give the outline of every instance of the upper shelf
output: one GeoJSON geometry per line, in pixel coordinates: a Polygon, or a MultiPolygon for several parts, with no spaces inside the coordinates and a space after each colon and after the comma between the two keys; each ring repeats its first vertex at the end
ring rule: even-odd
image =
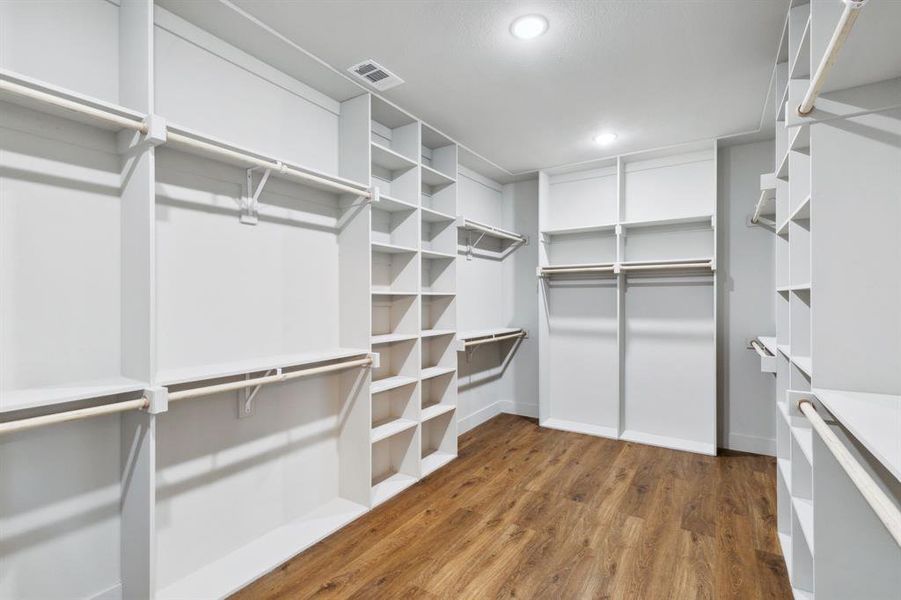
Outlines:
{"type": "Polygon", "coordinates": [[[327,350],[280,355],[244,360],[165,370],[158,373],[157,380],[160,385],[168,386],[271,370],[306,366],[318,363],[369,355],[369,350],[352,348],[336,348],[327,350]]]}
{"type": "Polygon", "coordinates": [[[715,224],[715,216],[710,214],[698,215],[660,219],[623,221],[620,223],[623,229],[629,229],[675,225],[681,225],[701,223],[706,223],[712,228],[715,224]]]}
{"type": "Polygon", "coordinates": [[[573,235],[585,233],[602,232],[614,232],[616,228],[616,223],[607,223],[605,224],[591,225],[575,227],[559,228],[542,230],[541,234],[545,236],[556,236],[573,235]]]}
{"type": "Polygon", "coordinates": [[[84,400],[105,398],[121,394],[140,392],[147,387],[146,383],[124,377],[111,378],[89,381],[68,383],[64,385],[22,389],[6,390],[0,392],[0,413],[60,405],[84,400]]]}
{"type": "Polygon", "coordinates": [[[421,168],[422,183],[433,187],[446,186],[455,183],[456,180],[427,165],[423,164],[421,168]]]}
{"type": "Polygon", "coordinates": [[[878,394],[813,388],[813,394],[846,429],[878,460],[884,465],[895,478],[901,481],[901,417],[901,395],[878,394]]]}
{"type": "Polygon", "coordinates": [[[375,142],[371,142],[372,163],[389,171],[401,171],[410,169],[416,166],[417,162],[395,151],[375,142]]]}
{"type": "Polygon", "coordinates": [[[511,241],[518,244],[527,243],[527,238],[520,234],[482,223],[468,219],[462,216],[457,216],[457,227],[460,229],[479,232],[490,237],[511,241]]]}

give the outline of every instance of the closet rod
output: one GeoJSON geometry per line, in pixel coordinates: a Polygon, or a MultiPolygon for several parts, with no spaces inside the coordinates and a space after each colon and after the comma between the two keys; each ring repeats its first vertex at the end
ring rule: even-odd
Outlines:
{"type": "Polygon", "coordinates": [[[16,420],[0,423],[0,435],[34,428],[42,426],[128,411],[146,409],[149,405],[149,401],[145,398],[138,399],[56,413],[30,418],[16,420]]]}
{"type": "Polygon", "coordinates": [[[231,149],[214,143],[176,132],[170,129],[167,133],[167,141],[200,150],[204,152],[248,163],[257,167],[271,170],[282,175],[317,184],[341,192],[371,199],[370,191],[361,189],[296,169],[281,162],[264,159],[249,153],[231,149]]]}
{"type": "Polygon", "coordinates": [[[480,231],[499,237],[519,242],[525,242],[525,237],[518,234],[513,233],[488,225],[467,219],[463,218],[463,224],[464,228],[480,231]]]}
{"type": "Polygon", "coordinates": [[[818,413],[815,407],[809,399],[801,399],[798,404],[798,408],[807,418],[826,446],[846,473],[892,536],[898,545],[901,546],[901,513],[886,494],[856,460],[818,413]]]}
{"type": "Polygon", "coordinates": [[[769,358],[773,356],[759,341],[755,340],[751,340],[750,345],[757,353],[760,357],[765,358],[769,358]]]}
{"type": "Polygon", "coordinates": [[[373,364],[371,357],[333,364],[320,367],[316,367],[256,378],[194,388],[168,393],[168,402],[172,402],[206,396],[227,391],[231,391],[286,381],[320,374],[345,370],[357,367],[367,367],[373,364]]]}
{"type": "Polygon", "coordinates": [[[637,271],[660,270],[674,270],[697,269],[705,269],[712,270],[712,263],[708,261],[700,263],[696,262],[674,263],[644,264],[621,265],[621,271],[637,271]]]}
{"type": "Polygon", "coordinates": [[[868,0],[843,0],[845,6],[830,40],[814,75],[811,80],[806,93],[796,112],[801,116],[806,116],[813,110],[816,100],[819,95],[826,78],[862,9],[868,0]]]}
{"type": "Polygon", "coordinates": [[[464,348],[468,348],[472,346],[482,345],[483,344],[497,342],[509,339],[520,338],[527,336],[524,330],[516,333],[501,336],[470,341],[466,341],[464,344],[464,348]]]}
{"type": "Polygon", "coordinates": [[[0,91],[9,93],[34,100],[99,120],[111,125],[144,133],[147,133],[147,125],[141,121],[88,105],[84,103],[62,97],[46,92],[30,88],[4,79],[0,79],[0,91]]]}
{"type": "Polygon", "coordinates": [[[608,272],[612,273],[614,270],[614,265],[608,265],[588,265],[576,267],[559,268],[549,267],[543,267],[540,271],[539,276],[558,274],[596,273],[603,272],[608,272]]]}

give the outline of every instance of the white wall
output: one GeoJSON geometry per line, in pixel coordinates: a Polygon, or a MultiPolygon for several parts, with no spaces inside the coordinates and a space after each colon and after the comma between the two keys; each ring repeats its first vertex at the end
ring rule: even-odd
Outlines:
{"type": "Polygon", "coordinates": [[[773,170],[773,143],[766,141],[720,148],[718,157],[719,271],[720,276],[718,321],[719,347],[718,366],[719,446],[736,450],[775,455],[775,406],[772,400],[775,393],[775,378],[770,374],[760,372],[760,362],[756,352],[746,349],[748,339],[761,335],[775,335],[773,234],[761,227],[747,225],[747,217],[752,214],[759,194],[759,175],[773,170]]]}

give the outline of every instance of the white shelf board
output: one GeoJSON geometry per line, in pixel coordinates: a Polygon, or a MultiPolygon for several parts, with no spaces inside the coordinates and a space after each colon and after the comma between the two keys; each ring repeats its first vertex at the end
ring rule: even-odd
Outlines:
{"type": "Polygon", "coordinates": [[[790,65],[790,79],[804,79],[810,77],[810,34],[811,20],[808,16],[797,51],[790,65]]]}
{"type": "Polygon", "coordinates": [[[416,291],[396,290],[392,290],[373,288],[375,289],[371,289],[371,296],[415,296],[418,294],[416,291]]]}
{"type": "Polygon", "coordinates": [[[598,233],[615,231],[616,225],[615,223],[608,223],[606,224],[601,224],[575,227],[561,228],[542,230],[540,234],[547,236],[561,236],[585,233],[598,233]]]}
{"type": "Polygon", "coordinates": [[[5,390],[0,393],[0,413],[65,404],[90,399],[97,399],[122,394],[139,392],[147,388],[148,384],[125,377],[113,377],[98,380],[68,383],[64,385],[5,390]]]}
{"type": "Polygon", "coordinates": [[[403,386],[417,383],[417,379],[412,377],[397,375],[370,382],[370,389],[371,395],[383,392],[403,386]]]}
{"type": "Polygon", "coordinates": [[[786,567],[787,574],[791,577],[791,561],[792,557],[791,536],[780,532],[778,536],[786,567]]]}
{"type": "Polygon", "coordinates": [[[456,217],[430,208],[423,207],[421,210],[421,217],[423,222],[437,223],[444,222],[452,222],[456,220],[456,217]]]}
{"type": "Polygon", "coordinates": [[[813,388],[812,392],[816,397],[843,426],[878,460],[883,464],[896,479],[901,480],[901,405],[901,395],[894,395],[853,392],[820,388],[813,388]]]}
{"type": "Polygon", "coordinates": [[[810,219],[810,207],[811,195],[808,195],[796,209],[792,213],[789,218],[790,221],[802,221],[810,219]]]}
{"type": "Polygon", "coordinates": [[[456,254],[454,254],[423,249],[421,252],[422,257],[426,259],[430,259],[453,260],[457,258],[456,254]]]}
{"type": "Polygon", "coordinates": [[[790,130],[791,139],[789,141],[789,150],[809,154],[810,142],[810,126],[805,124],[790,130]]]}
{"type": "Polygon", "coordinates": [[[778,351],[783,354],[786,358],[790,358],[791,354],[790,345],[786,344],[778,344],[777,347],[778,351]]]}
{"type": "Polygon", "coordinates": [[[777,461],[778,470],[779,470],[788,489],[791,490],[791,463],[790,459],[786,458],[778,458],[777,461]]]}
{"type": "Polygon", "coordinates": [[[376,165],[392,172],[411,169],[416,166],[417,162],[393,150],[375,142],[371,142],[372,164],[376,165]]]}
{"type": "Polygon", "coordinates": [[[803,372],[809,377],[812,377],[812,364],[811,357],[805,356],[799,356],[795,355],[790,357],[790,361],[794,364],[803,372]]]}
{"type": "Polygon", "coordinates": [[[447,404],[442,404],[435,404],[422,408],[421,415],[421,421],[424,422],[453,411],[457,408],[453,405],[447,404]]]}
{"type": "Polygon", "coordinates": [[[421,175],[423,184],[431,186],[445,186],[455,183],[455,179],[427,165],[423,164],[421,167],[421,175]]]}
{"type": "Polygon", "coordinates": [[[813,513],[813,505],[811,501],[806,499],[793,497],[792,504],[797,518],[800,524],[803,535],[807,542],[810,553],[813,555],[814,541],[813,513]]]}
{"type": "Polygon", "coordinates": [[[203,567],[157,592],[155,598],[159,600],[181,600],[187,598],[219,598],[228,596],[250,583],[367,512],[367,507],[341,498],[336,498],[321,507],[258,538],[249,544],[203,567]]]}
{"type": "Polygon", "coordinates": [[[387,212],[405,212],[415,210],[419,208],[417,205],[386,195],[380,194],[379,201],[373,204],[374,208],[383,210],[387,212]]]}
{"type": "Polygon", "coordinates": [[[421,463],[423,476],[429,475],[443,466],[454,460],[458,456],[451,453],[436,451],[422,457],[421,463]]]}
{"type": "Polygon", "coordinates": [[[451,297],[457,294],[454,292],[444,292],[426,291],[422,291],[421,294],[422,296],[443,297],[451,297]]]}
{"type": "Polygon", "coordinates": [[[814,595],[810,592],[803,590],[799,588],[793,588],[792,589],[794,600],[814,600],[814,595]]]}
{"type": "Polygon", "coordinates": [[[640,220],[624,221],[620,223],[624,229],[633,228],[640,228],[701,223],[706,223],[712,226],[714,216],[710,214],[649,220],[640,220]]]}
{"type": "Polygon", "coordinates": [[[373,346],[378,345],[414,340],[418,338],[418,334],[407,334],[394,333],[390,334],[371,335],[371,343],[373,346]]]}
{"type": "Polygon", "coordinates": [[[812,465],[813,459],[812,439],[813,433],[811,427],[808,425],[791,425],[791,432],[800,447],[808,463],[812,465]]]}
{"type": "Polygon", "coordinates": [[[367,356],[370,351],[366,349],[344,348],[329,349],[329,350],[263,357],[246,360],[174,369],[168,369],[158,373],[157,380],[160,385],[166,386],[264,371],[280,368],[299,367],[317,363],[359,356],[367,356]]]}
{"type": "Polygon", "coordinates": [[[388,500],[406,489],[417,482],[417,478],[403,473],[394,473],[394,474],[373,484],[371,492],[372,506],[374,507],[388,500]]]}
{"type": "Polygon", "coordinates": [[[405,254],[418,252],[419,251],[415,248],[393,244],[390,244],[378,242],[371,242],[372,251],[388,254],[405,254]]]}
{"type": "Polygon", "coordinates": [[[421,380],[425,380],[448,374],[454,373],[457,370],[453,367],[443,367],[438,366],[434,367],[423,368],[421,372],[421,380]]]}
{"type": "Polygon", "coordinates": [[[373,424],[370,435],[370,439],[371,443],[375,443],[393,436],[413,428],[418,425],[417,421],[404,418],[391,418],[378,423],[373,424]]]}
{"type": "Polygon", "coordinates": [[[789,162],[789,158],[790,150],[786,150],[785,154],[781,160],[778,168],[776,171],[776,178],[787,181],[789,176],[788,168],[789,162]]]}
{"type": "Polygon", "coordinates": [[[452,335],[456,333],[456,330],[444,329],[428,329],[421,331],[421,337],[426,338],[442,336],[447,335],[452,335]]]}
{"type": "Polygon", "coordinates": [[[775,355],[777,351],[777,344],[775,336],[759,336],[757,338],[772,355],[775,355]]]}
{"type": "Polygon", "coordinates": [[[462,341],[488,337],[492,337],[520,332],[523,329],[519,328],[502,327],[504,328],[496,328],[473,330],[459,331],[457,338],[462,341]]]}

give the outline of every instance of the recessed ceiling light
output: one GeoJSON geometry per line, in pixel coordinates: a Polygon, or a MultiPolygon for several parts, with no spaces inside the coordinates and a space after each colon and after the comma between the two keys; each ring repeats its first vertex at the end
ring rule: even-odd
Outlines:
{"type": "Polygon", "coordinates": [[[524,40],[532,39],[538,37],[546,32],[548,28],[548,22],[546,18],[540,15],[528,15],[520,17],[513,21],[511,28],[511,32],[516,38],[524,40]]]}
{"type": "Polygon", "coordinates": [[[608,145],[612,143],[617,139],[617,134],[610,132],[606,132],[598,134],[593,138],[595,143],[599,145],[608,145]]]}

